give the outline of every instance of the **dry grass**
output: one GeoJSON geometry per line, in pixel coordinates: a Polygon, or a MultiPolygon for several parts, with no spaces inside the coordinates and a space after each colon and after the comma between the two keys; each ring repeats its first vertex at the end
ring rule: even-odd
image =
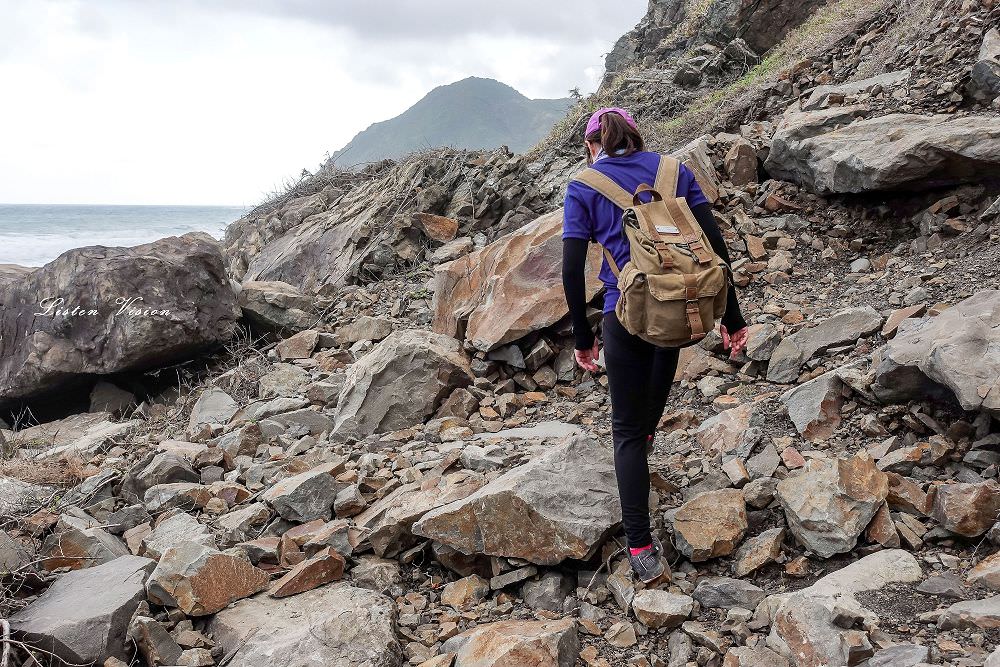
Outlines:
{"type": "Polygon", "coordinates": [[[818,57],[829,51],[830,46],[850,35],[861,25],[886,12],[901,0],[839,0],[819,10],[797,28],[789,33],[783,41],[765,55],[762,61],[728,86],[704,95],[696,100],[680,115],[651,124],[648,131],[650,144],[661,150],[671,150],[706,132],[721,129],[752,106],[762,95],[769,84],[773,84],[785,76],[791,67],[804,59],[818,57]]]}

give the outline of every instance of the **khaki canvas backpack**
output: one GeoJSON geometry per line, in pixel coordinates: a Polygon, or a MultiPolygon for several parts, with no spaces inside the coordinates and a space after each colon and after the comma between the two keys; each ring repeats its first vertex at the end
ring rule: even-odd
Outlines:
{"type": "Polygon", "coordinates": [[[726,309],[729,268],[714,251],[684,198],[676,196],[680,162],[668,156],[661,156],[654,185],[640,184],[633,195],[593,167],[586,169],[574,178],[608,198],[623,210],[621,223],[630,248],[630,260],[620,269],[606,247],[604,254],[616,278],[621,295],[616,306],[618,319],[626,330],[653,344],[666,347],[680,347],[697,342],[714,328],[716,319],[721,318],[726,309]],[[642,203],[639,194],[649,192],[650,202],[642,203]]]}

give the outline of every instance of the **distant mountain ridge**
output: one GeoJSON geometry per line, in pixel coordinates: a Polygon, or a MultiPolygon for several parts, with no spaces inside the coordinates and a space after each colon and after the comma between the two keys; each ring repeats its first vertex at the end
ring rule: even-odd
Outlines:
{"type": "Polygon", "coordinates": [[[550,99],[529,99],[512,87],[492,79],[470,77],[459,81],[435,88],[403,113],[391,119],[375,123],[355,136],[348,144],[331,156],[331,161],[340,167],[349,167],[388,158],[397,158],[418,150],[443,146],[472,149],[490,149],[506,144],[513,152],[524,152],[545,136],[554,123],[561,120],[573,102],[572,98],[550,99]]]}

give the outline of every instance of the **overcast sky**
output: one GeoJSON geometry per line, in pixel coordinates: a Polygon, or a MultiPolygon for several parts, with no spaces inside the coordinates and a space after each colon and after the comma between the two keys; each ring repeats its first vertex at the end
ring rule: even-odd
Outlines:
{"type": "Polygon", "coordinates": [[[562,97],[575,85],[585,92],[593,91],[603,71],[603,58],[618,37],[635,25],[645,12],[646,0],[507,0],[498,3],[455,0],[0,0],[0,203],[253,204],[284,178],[317,166],[327,151],[334,152],[371,123],[397,115],[434,87],[472,75],[495,78],[531,97],[562,97]]]}

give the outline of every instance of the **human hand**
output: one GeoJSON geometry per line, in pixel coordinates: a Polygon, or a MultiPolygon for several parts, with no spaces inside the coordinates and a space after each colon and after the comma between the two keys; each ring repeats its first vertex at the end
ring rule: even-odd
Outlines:
{"type": "Polygon", "coordinates": [[[598,369],[596,362],[599,356],[598,340],[595,338],[593,345],[590,349],[586,349],[582,350],[578,349],[575,350],[575,357],[576,361],[581,368],[592,373],[596,372],[598,369]]]}
{"type": "Polygon", "coordinates": [[[736,359],[746,346],[748,337],[748,328],[744,327],[730,335],[725,325],[720,325],[720,332],[722,337],[723,349],[730,350],[730,359],[736,359]]]}

